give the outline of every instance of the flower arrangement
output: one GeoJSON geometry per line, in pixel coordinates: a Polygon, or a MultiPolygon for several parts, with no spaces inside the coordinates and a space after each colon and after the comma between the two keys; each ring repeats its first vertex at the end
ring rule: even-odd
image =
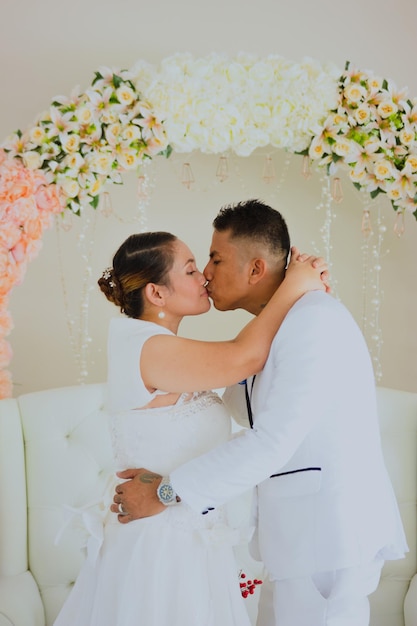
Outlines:
{"type": "Polygon", "coordinates": [[[293,63],[278,55],[271,55],[263,60],[251,55],[240,54],[231,60],[219,54],[213,54],[201,59],[195,59],[189,54],[178,54],[163,60],[159,71],[153,72],[141,61],[131,71],[136,77],[135,84],[151,104],[157,118],[164,120],[163,125],[173,150],[177,152],[191,152],[197,149],[204,153],[220,153],[231,151],[240,156],[248,156],[257,148],[269,145],[293,151],[300,151],[308,146],[313,133],[318,132],[328,112],[337,102],[337,88],[340,71],[334,64],[323,64],[308,58],[299,63],[293,63]]]}
{"type": "Polygon", "coordinates": [[[46,177],[40,170],[31,170],[24,166],[21,160],[7,159],[4,151],[0,150],[0,397],[10,397],[12,385],[10,373],[6,369],[12,357],[11,347],[6,338],[12,328],[12,321],[8,310],[8,297],[12,287],[23,280],[27,264],[38,252],[43,231],[51,225],[53,215],[63,210],[59,200],[56,186],[48,184],[46,177]]]}
{"type": "Polygon", "coordinates": [[[161,124],[154,116],[150,106],[135,89],[131,73],[102,67],[96,73],[90,89],[81,94],[77,87],[69,97],[59,96],[55,98],[48,110],[36,119],[34,126],[23,133],[19,130],[9,136],[1,145],[10,158],[19,158],[28,169],[44,171],[48,181],[56,184],[63,209],[68,208],[78,216],[89,203],[95,209],[98,204],[99,195],[106,182],[121,183],[121,172],[136,169],[144,159],[169,150],[166,135],[161,124]]]}
{"type": "Polygon", "coordinates": [[[412,213],[417,220],[417,98],[409,99],[406,88],[399,91],[392,82],[385,80],[370,73],[350,68],[349,62],[340,78],[338,104],[330,112],[323,124],[322,130],[313,137],[309,147],[304,154],[323,165],[327,165],[329,173],[334,173],[341,162],[348,167],[350,179],[356,187],[369,193],[373,197],[382,192],[386,193],[396,211],[402,212],[407,211],[412,213]]]}
{"type": "Polygon", "coordinates": [[[8,296],[13,286],[22,282],[28,262],[34,258],[39,250],[44,229],[50,227],[52,215],[68,209],[79,216],[87,205],[97,208],[100,192],[106,182],[121,183],[121,171],[136,169],[142,161],[159,153],[169,154],[170,149],[161,123],[155,119],[150,106],[136,91],[128,71],[116,72],[107,68],[100,68],[96,73],[91,88],[83,94],[76,88],[70,97],[56,97],[47,111],[38,117],[33,126],[24,132],[18,130],[3,141],[0,161],[0,398],[9,397],[13,391],[11,377],[7,369],[12,356],[10,344],[4,339],[11,332],[12,322],[8,309],[8,296]]]}
{"type": "Polygon", "coordinates": [[[296,64],[274,54],[262,59],[242,53],[231,60],[217,53],[197,60],[189,54],[178,54],[163,60],[159,69],[141,60],[128,71],[99,67],[90,86],[83,94],[78,87],[68,96],[58,96],[29,129],[15,131],[1,144],[0,169],[0,259],[1,267],[0,292],[0,398],[11,394],[11,379],[5,368],[11,359],[11,348],[4,338],[11,328],[7,297],[12,287],[23,279],[26,265],[39,248],[43,230],[50,224],[51,215],[68,210],[80,216],[88,206],[96,208],[105,183],[122,183],[122,172],[138,169],[144,160],[159,155],[169,156],[171,151],[217,153],[232,151],[241,156],[248,156],[256,149],[268,145],[304,155],[332,173],[342,164],[348,167],[351,180],[356,187],[371,194],[386,193],[396,211],[413,213],[417,220],[417,99],[408,99],[406,90],[398,91],[393,83],[362,71],[346,68],[343,73],[335,66],[308,59],[296,64]]]}

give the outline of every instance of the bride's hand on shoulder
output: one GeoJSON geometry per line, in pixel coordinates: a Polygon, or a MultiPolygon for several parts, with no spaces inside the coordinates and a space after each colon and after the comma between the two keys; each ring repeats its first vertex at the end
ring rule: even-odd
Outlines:
{"type": "Polygon", "coordinates": [[[297,247],[292,246],[290,260],[287,267],[286,274],[286,279],[298,281],[299,284],[305,287],[305,291],[320,290],[330,293],[331,289],[329,281],[329,274],[328,265],[324,258],[300,252],[297,247]]]}

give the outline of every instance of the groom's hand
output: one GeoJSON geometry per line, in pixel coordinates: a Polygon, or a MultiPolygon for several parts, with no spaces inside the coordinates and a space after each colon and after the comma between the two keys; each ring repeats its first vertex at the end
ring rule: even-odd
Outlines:
{"type": "Polygon", "coordinates": [[[165,510],[165,506],[160,501],[157,495],[156,490],[161,481],[162,476],[142,468],[140,469],[130,469],[117,473],[117,476],[125,481],[116,486],[112,507],[110,507],[112,512],[117,513],[119,522],[126,523],[138,519],[155,515],[165,510]]]}

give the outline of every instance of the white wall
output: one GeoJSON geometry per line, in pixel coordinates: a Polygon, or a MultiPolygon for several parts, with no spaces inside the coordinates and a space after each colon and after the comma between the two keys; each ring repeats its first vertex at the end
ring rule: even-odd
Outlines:
{"type": "MultiPolygon", "coordinates": [[[[417,78],[414,70],[416,9],[415,0],[401,0],[394,4],[377,0],[343,2],[339,0],[282,2],[278,0],[238,1],[201,3],[189,0],[146,3],[132,0],[74,0],[69,4],[53,0],[3,1],[0,35],[2,98],[0,138],[31,123],[35,116],[46,108],[56,94],[69,94],[75,84],[87,89],[98,66],[130,67],[139,58],[155,63],[181,50],[201,57],[214,51],[232,54],[243,51],[260,55],[277,54],[296,61],[308,56],[322,61],[331,60],[343,69],[346,60],[394,80],[399,87],[409,86],[411,96],[417,95],[417,78]]],[[[75,383],[80,379],[79,351],[80,333],[81,306],[87,303],[89,349],[85,354],[86,382],[104,381],[106,368],[105,346],[108,320],[116,311],[95,287],[97,279],[124,238],[141,227],[135,219],[136,201],[135,175],[129,175],[123,186],[110,189],[116,216],[105,217],[90,211],[88,218],[74,219],[70,231],[52,230],[47,233],[41,253],[30,266],[23,284],[12,292],[11,309],[15,324],[10,340],[15,354],[11,366],[16,393],[75,383]],[[80,258],[84,250],[92,251],[86,263],[80,258]],[[86,267],[92,276],[86,281],[86,267]]],[[[287,156],[281,151],[271,151],[277,172],[277,181],[269,186],[260,180],[266,149],[246,158],[229,157],[230,179],[222,184],[215,179],[218,156],[174,155],[167,161],[157,158],[151,171],[155,186],[147,213],[147,227],[174,231],[193,248],[201,267],[205,262],[211,234],[211,221],[223,203],[259,196],[285,213],[295,243],[305,250],[324,250],[321,229],[325,217],[318,207],[321,188],[318,175],[307,181],[301,176],[301,157],[293,156],[281,186],[277,185],[287,156]],[[183,160],[190,160],[197,182],[189,191],[179,182],[183,160]]],[[[383,297],[380,313],[383,341],[380,357],[383,375],[380,384],[417,391],[416,334],[413,327],[417,311],[415,245],[417,238],[417,222],[408,214],[405,233],[401,239],[393,235],[394,214],[385,198],[379,203],[380,216],[387,228],[382,247],[381,290],[383,297]]],[[[331,259],[336,292],[362,325],[364,301],[371,306],[363,288],[363,239],[360,228],[362,206],[360,195],[343,176],[344,201],[334,207],[331,259]]],[[[182,332],[191,336],[216,338],[231,337],[247,318],[246,313],[220,313],[213,311],[206,316],[184,322],[182,332]]],[[[373,340],[368,332],[369,346],[373,350],[373,340]]]]}

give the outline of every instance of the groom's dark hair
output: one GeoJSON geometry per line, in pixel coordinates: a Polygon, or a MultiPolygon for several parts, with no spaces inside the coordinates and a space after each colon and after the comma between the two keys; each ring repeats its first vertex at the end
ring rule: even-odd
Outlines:
{"type": "Polygon", "coordinates": [[[279,212],[258,199],[252,199],[223,206],[213,222],[214,229],[219,232],[230,231],[231,238],[244,239],[253,242],[259,243],[267,248],[270,253],[279,258],[287,259],[290,249],[290,238],[286,222],[279,212]]]}

